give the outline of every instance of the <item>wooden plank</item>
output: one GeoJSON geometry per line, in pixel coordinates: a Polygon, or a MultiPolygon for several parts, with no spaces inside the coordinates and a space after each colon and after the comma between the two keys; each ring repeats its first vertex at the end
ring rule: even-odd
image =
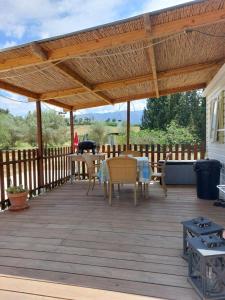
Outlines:
{"type": "MultiPolygon", "coordinates": [[[[153,79],[155,90],[156,98],[159,98],[159,92],[158,79],[157,70],[155,53],[154,48],[154,42],[155,41],[151,40],[149,47],[145,49],[147,60],[151,67],[153,79]]],[[[144,14],[143,16],[144,22],[144,26],[146,34],[146,36],[147,36],[151,37],[152,31],[152,26],[150,16],[150,14],[144,14]]]]}
{"type": "Polygon", "coordinates": [[[22,169],[21,154],[21,150],[18,150],[17,153],[18,157],[17,155],[18,161],[18,180],[20,186],[22,183],[22,169]]]}
{"type": "MultiPolygon", "coordinates": [[[[164,286],[148,284],[144,283],[138,283],[130,281],[124,281],[120,280],[112,279],[110,281],[106,278],[90,277],[78,275],[71,276],[71,275],[64,273],[56,273],[52,274],[51,272],[31,269],[31,270],[21,268],[19,274],[19,270],[13,269],[8,267],[1,267],[5,274],[9,274],[10,278],[12,278],[12,274],[18,278],[22,276],[26,279],[28,278],[32,278],[32,274],[35,273],[37,280],[42,280],[40,284],[43,284],[43,278],[48,282],[58,282],[62,284],[57,286],[62,288],[65,295],[65,291],[69,291],[65,285],[67,284],[68,288],[72,288],[75,286],[87,287],[86,286],[96,289],[100,289],[104,290],[103,298],[98,298],[98,292],[96,298],[92,298],[91,294],[85,292],[85,295],[89,297],[87,299],[114,299],[111,294],[106,298],[105,290],[111,291],[122,292],[122,300],[128,294],[129,298],[129,293],[138,295],[138,297],[141,297],[141,295],[147,295],[149,300],[164,300],[169,298],[176,300],[180,299],[185,300],[199,300],[195,293],[190,289],[175,287],[164,286]],[[159,298],[155,298],[156,297],[161,297],[159,298]]],[[[74,296],[79,295],[79,299],[84,299],[80,297],[81,293],[72,291],[74,296]]],[[[52,289],[60,295],[63,292],[57,289],[52,289]]],[[[50,291],[53,290],[49,288],[46,290],[50,291]]],[[[69,294],[69,299],[73,299],[69,294]]],[[[117,295],[115,299],[120,300],[117,297],[117,295]]],[[[19,284],[15,286],[20,286],[19,284]]],[[[137,298],[141,300],[142,298],[137,298]]],[[[101,297],[101,293],[99,296],[101,297]]]]}
{"type": "Polygon", "coordinates": [[[29,148],[27,152],[28,152],[28,184],[29,182],[28,187],[30,194],[31,197],[32,195],[32,172],[33,174],[32,165],[31,154],[31,150],[29,148]]]}
{"type": "Polygon", "coordinates": [[[30,47],[32,51],[33,54],[43,61],[49,60],[48,59],[48,55],[47,51],[44,50],[41,46],[41,45],[36,42],[35,42],[31,44],[30,47]]]}
{"type": "Polygon", "coordinates": [[[47,153],[47,148],[44,148],[43,152],[44,152],[43,160],[44,172],[44,185],[45,187],[48,186],[48,168],[47,153]]]}
{"type": "Polygon", "coordinates": [[[151,144],[151,163],[155,163],[155,145],[153,144],[151,144]]]}
{"type": "Polygon", "coordinates": [[[12,150],[11,154],[12,156],[12,176],[13,180],[12,182],[15,187],[17,184],[16,169],[16,161],[15,163],[16,159],[15,150],[12,150]]]}
{"type": "Polygon", "coordinates": [[[52,180],[53,182],[52,175],[52,170],[51,157],[50,159],[51,153],[51,149],[49,148],[47,149],[47,153],[48,169],[48,185],[49,189],[51,186],[52,180]]]}
{"type": "MultiPolygon", "coordinates": [[[[97,289],[92,289],[84,287],[78,287],[70,285],[60,285],[56,283],[52,282],[42,282],[32,279],[27,280],[27,279],[18,278],[10,276],[11,277],[3,277],[2,275],[0,286],[0,295],[2,299],[9,300],[15,299],[22,300],[35,300],[48,300],[51,298],[52,300],[57,299],[64,299],[77,300],[77,296],[81,300],[93,299],[98,300],[108,299],[117,300],[124,300],[124,294],[122,293],[103,290],[97,289]]],[[[138,295],[126,294],[126,300],[153,300],[153,298],[138,295]]],[[[155,297],[154,300],[158,300],[155,297]]]]}
{"type": "Polygon", "coordinates": [[[184,160],[185,158],[185,146],[183,143],[181,146],[181,160],[184,160]]]}
{"type": "Polygon", "coordinates": [[[200,146],[200,159],[204,159],[205,158],[205,154],[206,150],[205,151],[206,146],[205,143],[202,143],[200,146]]]}
{"type": "Polygon", "coordinates": [[[63,108],[66,110],[70,111],[73,110],[73,106],[68,105],[62,102],[56,101],[58,100],[50,99],[45,101],[47,102],[45,103],[48,103],[52,105],[54,105],[58,107],[63,108]]]}
{"type": "Polygon", "coordinates": [[[33,179],[33,186],[34,194],[36,194],[37,186],[37,163],[36,159],[37,155],[35,154],[37,154],[36,149],[33,149],[32,152],[32,158],[33,164],[32,162],[32,167],[33,173],[32,171],[33,179]]]}
{"type": "Polygon", "coordinates": [[[178,160],[179,158],[179,146],[177,143],[175,146],[175,160],[178,160]]]}
{"type": "Polygon", "coordinates": [[[11,185],[12,185],[11,179],[11,175],[10,160],[9,151],[6,151],[5,154],[6,171],[6,182],[7,188],[11,185]]]}
{"type": "Polygon", "coordinates": [[[5,200],[5,189],[4,174],[3,158],[3,152],[4,151],[0,150],[0,182],[1,198],[1,202],[5,200]]]}
{"type": "Polygon", "coordinates": [[[5,82],[2,80],[0,80],[0,89],[1,89],[12,92],[18,94],[34,99],[38,99],[39,95],[38,93],[35,93],[31,91],[18,86],[16,86],[12,84],[5,82]]]}
{"type": "Polygon", "coordinates": [[[194,146],[194,160],[197,160],[198,158],[198,146],[196,143],[194,146]]]}

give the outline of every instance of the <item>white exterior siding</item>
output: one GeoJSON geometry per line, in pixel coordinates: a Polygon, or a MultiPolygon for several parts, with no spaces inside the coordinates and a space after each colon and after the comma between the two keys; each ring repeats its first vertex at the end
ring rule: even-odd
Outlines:
{"type": "MultiPolygon", "coordinates": [[[[210,139],[211,122],[210,109],[211,104],[214,99],[223,91],[225,91],[225,65],[223,65],[223,66],[208,85],[204,93],[204,95],[206,98],[206,149],[208,158],[212,159],[216,159],[220,161],[222,163],[221,178],[221,184],[225,184],[225,143],[213,142],[210,139]]],[[[225,123],[225,113],[224,114],[224,125],[225,123]]],[[[224,112],[225,112],[225,108],[224,107],[224,112]]],[[[223,196],[225,199],[224,195],[220,195],[223,196]]]]}

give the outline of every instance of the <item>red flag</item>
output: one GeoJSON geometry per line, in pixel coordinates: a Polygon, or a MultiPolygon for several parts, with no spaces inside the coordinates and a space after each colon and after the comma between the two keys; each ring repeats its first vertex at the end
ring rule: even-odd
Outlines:
{"type": "Polygon", "coordinates": [[[73,146],[74,144],[74,148],[76,148],[78,146],[79,140],[77,133],[78,132],[75,132],[73,146]]]}

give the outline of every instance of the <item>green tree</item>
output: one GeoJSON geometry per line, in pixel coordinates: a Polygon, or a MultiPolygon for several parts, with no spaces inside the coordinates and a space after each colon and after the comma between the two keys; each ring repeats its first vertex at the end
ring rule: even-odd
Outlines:
{"type": "Polygon", "coordinates": [[[0,148],[3,149],[15,148],[16,144],[19,140],[23,140],[24,134],[23,129],[24,131],[24,122],[22,118],[20,117],[15,117],[12,115],[6,110],[1,110],[0,113],[0,148]]]}
{"type": "MultiPolygon", "coordinates": [[[[69,140],[69,131],[66,123],[66,119],[65,118],[54,111],[43,111],[42,113],[43,135],[43,142],[45,146],[62,146],[65,142],[69,140]]],[[[36,145],[36,114],[34,111],[33,113],[29,113],[25,119],[26,127],[25,137],[25,141],[34,146],[36,145]]]]}
{"type": "Polygon", "coordinates": [[[199,91],[191,91],[193,92],[179,93],[167,96],[163,96],[158,99],[155,98],[147,100],[147,104],[143,114],[141,129],[147,129],[166,130],[173,120],[176,122],[177,126],[188,128],[192,135],[197,137],[198,141],[205,141],[206,121],[205,117],[206,107],[205,100],[202,96],[202,93],[199,91]]]}
{"type": "Polygon", "coordinates": [[[104,124],[101,122],[94,122],[96,123],[92,124],[90,129],[89,136],[90,139],[96,141],[96,142],[98,145],[103,144],[105,144],[107,140],[107,133],[105,129],[104,124]]]}

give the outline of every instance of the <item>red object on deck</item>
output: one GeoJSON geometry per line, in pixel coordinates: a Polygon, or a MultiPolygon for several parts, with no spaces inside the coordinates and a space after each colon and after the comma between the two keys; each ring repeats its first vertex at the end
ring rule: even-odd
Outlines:
{"type": "Polygon", "coordinates": [[[78,135],[77,132],[75,132],[73,145],[75,149],[77,148],[79,141],[78,135]]]}

